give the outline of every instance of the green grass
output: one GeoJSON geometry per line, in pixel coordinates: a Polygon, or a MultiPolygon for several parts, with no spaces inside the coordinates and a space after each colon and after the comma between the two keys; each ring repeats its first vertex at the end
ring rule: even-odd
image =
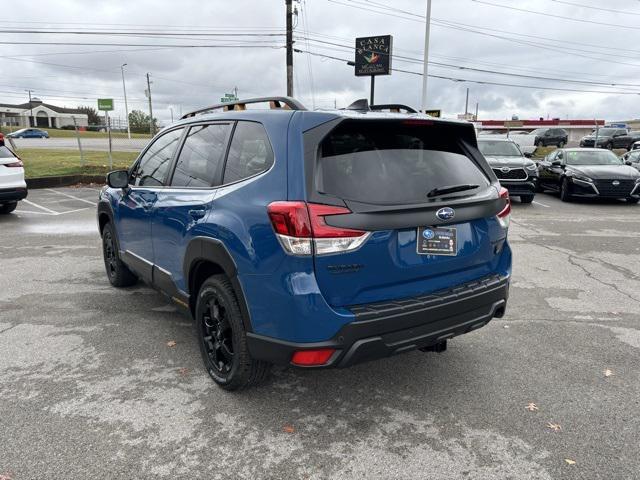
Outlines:
{"type": "MultiPolygon", "coordinates": [[[[21,149],[17,152],[25,166],[25,174],[27,178],[50,176],[82,174],[93,175],[102,175],[110,171],[108,153],[100,151],[84,151],[84,166],[81,166],[80,153],[76,150],[41,149],[21,149]]],[[[138,155],[134,152],[113,152],[113,169],[128,168],[138,155]]]]}
{"type": "MultiPolygon", "coordinates": [[[[44,128],[40,128],[40,129],[48,132],[51,138],[68,138],[70,137],[75,138],[76,134],[75,130],[48,129],[44,128]]],[[[108,134],[106,132],[86,131],[79,131],[80,138],[108,138],[108,134]]],[[[116,138],[120,139],[129,137],[126,132],[112,132],[112,138],[116,138]]],[[[151,138],[150,134],[146,133],[132,133],[130,138],[151,138]]],[[[12,131],[16,131],[25,127],[17,127],[10,129],[7,126],[2,128],[3,133],[9,133],[12,131]]]]}

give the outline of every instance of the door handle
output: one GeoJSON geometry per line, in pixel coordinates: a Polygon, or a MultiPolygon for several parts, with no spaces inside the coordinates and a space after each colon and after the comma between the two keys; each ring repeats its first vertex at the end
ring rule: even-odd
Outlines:
{"type": "Polygon", "coordinates": [[[192,218],[196,219],[200,219],[204,217],[206,213],[206,209],[190,209],[188,213],[192,218]]]}

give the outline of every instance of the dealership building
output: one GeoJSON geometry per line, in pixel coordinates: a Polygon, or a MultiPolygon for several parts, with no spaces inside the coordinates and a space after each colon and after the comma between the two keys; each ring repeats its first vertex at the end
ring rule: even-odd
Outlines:
{"type": "Polygon", "coordinates": [[[10,104],[0,103],[0,126],[7,127],[27,127],[32,126],[44,128],[60,128],[74,125],[74,118],[78,127],[84,127],[88,126],[88,115],[77,109],[61,107],[45,103],[41,100],[34,97],[31,101],[21,104],[10,104]]]}

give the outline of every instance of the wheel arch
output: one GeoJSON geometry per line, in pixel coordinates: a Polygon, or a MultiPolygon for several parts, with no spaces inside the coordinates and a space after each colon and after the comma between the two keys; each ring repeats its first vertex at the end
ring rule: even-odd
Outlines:
{"type": "Polygon", "coordinates": [[[111,207],[108,202],[104,201],[100,201],[98,205],[97,211],[99,232],[101,236],[105,225],[109,222],[113,224],[113,213],[111,207]]]}
{"type": "Polygon", "coordinates": [[[196,237],[190,241],[185,252],[183,267],[183,273],[187,283],[189,302],[189,308],[194,319],[198,293],[202,284],[208,278],[213,275],[225,275],[229,280],[233,288],[240,307],[246,332],[252,331],[249,310],[243,290],[237,274],[237,267],[233,258],[223,242],[215,238],[203,237],[196,237]]]}

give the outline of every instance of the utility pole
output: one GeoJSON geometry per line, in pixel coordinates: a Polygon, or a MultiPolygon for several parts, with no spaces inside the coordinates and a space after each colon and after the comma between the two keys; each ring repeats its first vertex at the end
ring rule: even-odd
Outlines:
{"type": "Polygon", "coordinates": [[[423,74],[422,97],[422,110],[424,113],[427,109],[427,92],[428,70],[428,60],[429,44],[430,30],[431,8],[431,0],[427,0],[426,11],[426,24],[425,31],[424,54],[423,74]]]}
{"type": "Polygon", "coordinates": [[[28,127],[35,127],[34,122],[32,105],[32,101],[31,94],[33,91],[34,90],[25,90],[29,95],[29,96],[30,118],[28,127]]]}
{"type": "Polygon", "coordinates": [[[468,114],[468,110],[469,94],[469,88],[466,89],[466,94],[465,111],[465,118],[468,114]]]}
{"type": "Polygon", "coordinates": [[[147,84],[147,93],[149,106],[150,118],[150,133],[152,137],[155,133],[152,105],[151,87],[150,74],[148,73],[146,74],[147,84]]]}
{"type": "Polygon", "coordinates": [[[479,109],[479,102],[476,102],[475,115],[475,121],[479,120],[478,119],[479,109]]]}
{"type": "Polygon", "coordinates": [[[127,127],[128,139],[131,139],[131,134],[128,115],[129,115],[127,99],[126,88],[124,72],[124,66],[128,65],[126,63],[121,65],[122,78],[124,97],[125,106],[126,118],[127,127]]]}
{"type": "Polygon", "coordinates": [[[174,121],[174,119],[173,108],[172,107],[168,108],[170,109],[171,119],[171,123],[175,122],[174,121]]]}
{"type": "Polygon", "coordinates": [[[294,93],[293,90],[293,4],[292,6],[293,0],[285,0],[286,4],[286,57],[287,79],[287,96],[292,97],[294,93]]]}

